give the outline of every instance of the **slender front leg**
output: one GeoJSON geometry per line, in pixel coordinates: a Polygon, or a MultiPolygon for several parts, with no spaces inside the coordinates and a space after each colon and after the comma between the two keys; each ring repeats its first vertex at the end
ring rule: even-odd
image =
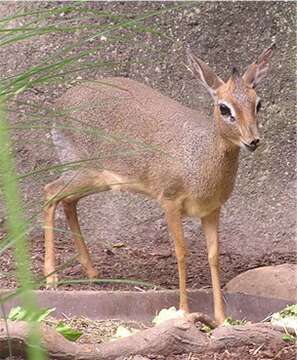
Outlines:
{"type": "Polygon", "coordinates": [[[218,209],[206,217],[201,219],[202,223],[203,230],[207,241],[208,255],[208,259],[211,273],[212,285],[213,289],[214,309],[214,315],[215,321],[219,324],[223,323],[226,317],[225,315],[224,304],[220,284],[220,277],[219,254],[218,232],[219,222],[219,217],[220,209],[218,209]]]}
{"type": "Polygon", "coordinates": [[[54,288],[57,286],[58,278],[57,274],[52,272],[56,271],[55,270],[55,260],[54,237],[54,220],[57,203],[53,202],[54,203],[47,204],[44,210],[44,237],[45,251],[44,274],[46,277],[46,283],[47,288],[54,288]]]}
{"type": "Polygon", "coordinates": [[[69,202],[67,200],[63,200],[63,206],[64,210],[72,235],[74,239],[75,245],[78,252],[78,258],[88,278],[95,278],[99,275],[96,269],[95,269],[91,260],[90,254],[83,238],[79,224],[78,220],[77,211],[76,204],[77,206],[77,201],[73,201],[69,202]]]}
{"type": "Polygon", "coordinates": [[[186,283],[186,260],[187,250],[183,232],[180,210],[176,207],[175,203],[164,205],[165,214],[169,230],[174,240],[175,246],[175,250],[177,259],[179,278],[180,302],[180,309],[189,312],[188,300],[187,296],[186,283]]]}

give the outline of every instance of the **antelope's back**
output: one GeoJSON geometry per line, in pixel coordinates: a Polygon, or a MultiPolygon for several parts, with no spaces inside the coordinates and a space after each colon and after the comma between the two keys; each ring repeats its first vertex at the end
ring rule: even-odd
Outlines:
{"type": "MultiPolygon", "coordinates": [[[[94,159],[94,161],[88,162],[88,166],[115,171],[128,176],[137,174],[141,177],[145,177],[148,171],[152,173],[160,171],[166,171],[178,166],[179,161],[183,164],[186,153],[198,152],[209,133],[210,121],[199,113],[186,107],[143,84],[126,78],[110,78],[100,81],[86,82],[67,91],[56,103],[56,108],[60,114],[56,120],[54,139],[62,161],[89,159],[94,159]]],[[[175,171],[180,172],[184,171],[184,164],[175,171]]]]}

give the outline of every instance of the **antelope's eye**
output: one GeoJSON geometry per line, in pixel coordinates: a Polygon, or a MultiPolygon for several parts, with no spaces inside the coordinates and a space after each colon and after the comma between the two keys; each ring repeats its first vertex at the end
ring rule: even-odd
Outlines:
{"type": "Polygon", "coordinates": [[[262,104],[260,100],[257,104],[256,108],[256,112],[258,113],[262,107],[262,104]]]}
{"type": "Polygon", "coordinates": [[[223,116],[231,116],[231,111],[229,107],[223,104],[220,104],[219,107],[220,111],[223,116]]]}

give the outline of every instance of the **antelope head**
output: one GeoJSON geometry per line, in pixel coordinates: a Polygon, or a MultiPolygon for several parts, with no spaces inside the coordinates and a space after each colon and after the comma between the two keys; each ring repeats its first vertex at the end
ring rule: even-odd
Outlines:
{"type": "Polygon", "coordinates": [[[212,71],[208,65],[194,55],[188,50],[188,60],[190,65],[190,69],[193,73],[208,91],[214,99],[214,116],[219,129],[220,135],[225,139],[233,144],[247,149],[253,152],[258,146],[260,141],[259,137],[257,116],[261,106],[261,99],[257,96],[255,88],[266,75],[269,68],[269,60],[271,59],[275,46],[274,44],[264,51],[255,62],[248,66],[244,74],[240,75],[239,71],[234,67],[230,77],[226,83],[212,71]]]}

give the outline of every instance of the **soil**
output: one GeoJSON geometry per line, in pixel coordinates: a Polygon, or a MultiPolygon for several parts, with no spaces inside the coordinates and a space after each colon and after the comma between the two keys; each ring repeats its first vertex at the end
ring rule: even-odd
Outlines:
{"type": "MultiPolygon", "coordinates": [[[[116,360],[204,360],[208,360],[212,359],[219,360],[267,360],[271,359],[278,360],[296,360],[296,355],[297,345],[289,343],[281,348],[278,345],[269,343],[269,347],[264,344],[253,346],[241,346],[234,349],[224,349],[215,353],[209,351],[202,354],[191,353],[167,356],[155,355],[150,355],[142,356],[138,355],[119,358],[116,360]]],[[[118,326],[122,326],[131,331],[140,331],[152,326],[151,324],[144,324],[131,321],[127,322],[115,320],[101,321],[84,318],[72,317],[74,318],[65,318],[61,319],[49,318],[44,322],[53,328],[61,321],[68,325],[73,329],[80,331],[83,335],[75,342],[82,344],[98,344],[111,341],[117,337],[115,336],[118,326]]],[[[12,357],[12,359],[7,358],[4,360],[25,360],[20,357],[12,357]]]]}
{"type": "MultiPolygon", "coordinates": [[[[235,352],[226,349],[220,353],[215,354],[211,353],[200,355],[202,354],[196,354],[175,355],[166,357],[162,356],[150,356],[141,358],[136,356],[133,359],[138,360],[152,359],[159,360],[208,360],[212,359],[221,360],[230,360],[228,359],[245,360],[260,359],[265,360],[271,359],[280,360],[284,359],[288,360],[295,359],[297,349],[296,345],[289,344],[280,350],[279,349],[274,351],[257,347],[241,347],[235,350],[235,352]]],[[[117,327],[121,325],[128,329],[139,329],[139,330],[147,328],[150,325],[133,322],[111,321],[95,321],[85,318],[84,319],[78,318],[71,319],[62,319],[63,322],[76,329],[84,333],[78,341],[81,343],[99,343],[108,341],[115,336],[117,327]]],[[[51,319],[50,325],[57,323],[57,319],[51,319]]]]}
{"type": "MultiPolygon", "coordinates": [[[[273,63],[274,71],[270,81],[260,88],[265,99],[261,126],[266,140],[261,152],[252,157],[244,156],[235,193],[223,212],[221,248],[222,285],[243,271],[261,266],[296,262],[295,215],[296,203],[294,186],[295,142],[295,91],[295,68],[294,57],[296,46],[294,18],[295,4],[279,2],[268,3],[260,2],[232,3],[206,2],[188,5],[148,19],[144,22],[159,33],[139,31],[135,34],[127,28],[119,31],[116,39],[109,43],[109,32],[106,41],[101,37],[101,48],[94,54],[87,57],[86,61],[94,62],[99,60],[114,61],[113,67],[97,68],[63,76],[59,84],[38,85],[18,96],[18,102],[10,101],[9,121],[13,127],[32,120],[34,116],[43,124],[48,125],[52,120],[43,113],[65,89],[84,79],[112,75],[127,76],[146,83],[189,106],[205,107],[205,95],[184,67],[184,46],[188,44],[216,69],[227,73],[231,62],[248,65],[275,37],[279,48],[273,63]],[[131,36],[131,42],[126,43],[125,36],[131,36]]],[[[86,235],[94,263],[102,278],[121,278],[142,280],[164,288],[178,288],[176,263],[162,214],[153,203],[140,197],[104,195],[99,199],[93,196],[82,201],[79,208],[83,230],[86,235]]],[[[73,33],[61,32],[35,37],[0,48],[0,78],[5,78],[24,71],[67,46],[77,42],[72,55],[93,46],[95,42],[79,43],[80,38],[91,33],[86,28],[73,33]]],[[[33,272],[37,278],[42,275],[44,253],[41,224],[42,190],[44,185],[57,177],[58,173],[54,170],[23,178],[21,187],[26,215],[31,220],[29,243],[33,272]]],[[[29,130],[13,129],[13,140],[19,174],[25,174],[57,163],[57,158],[47,130],[29,130]]],[[[190,251],[188,262],[188,287],[197,288],[211,286],[205,246],[199,226],[193,220],[185,220],[185,229],[190,251]]],[[[64,215],[59,211],[57,225],[57,263],[68,265],[58,273],[61,280],[85,279],[75,256],[75,252],[66,229],[64,215]]],[[[152,11],[162,11],[175,3],[113,3],[95,2],[85,4],[89,9],[109,11],[113,16],[124,16],[129,20],[152,11]]],[[[168,358],[172,359],[289,359],[295,358],[295,348],[289,345],[278,354],[270,354],[261,349],[254,355],[255,349],[243,348],[230,353],[196,355],[190,354],[168,358]]],[[[64,6],[62,2],[0,2],[0,18],[22,11],[42,10],[64,6]]],[[[0,288],[16,287],[17,283],[14,273],[15,267],[12,252],[10,248],[1,254],[0,274],[0,288]]],[[[66,12],[39,20],[42,24],[66,22],[71,25],[86,23],[95,24],[99,20],[91,15],[87,21],[66,12]]],[[[81,289],[135,289],[130,285],[115,285],[74,284],[60,287],[70,290],[74,287],[81,289]]],[[[0,205],[0,238],[5,239],[6,227],[4,208],[0,205]]],[[[21,18],[13,20],[9,26],[23,26],[25,21],[21,18]]],[[[102,17],[99,25],[108,25],[110,18],[102,17]]]]}
{"type": "MultiPolygon", "coordinates": [[[[259,350],[248,347],[242,347],[235,350],[231,352],[227,350],[220,353],[213,354],[213,353],[198,354],[194,354],[174,355],[166,357],[160,356],[148,356],[144,357],[138,355],[127,358],[117,359],[120,360],[272,360],[296,360],[296,351],[297,349],[295,345],[289,345],[285,347],[280,351],[275,353],[265,350],[259,350]]],[[[19,357],[12,357],[10,358],[6,358],[3,360],[26,360],[19,357]]]]}
{"type": "MultiPolygon", "coordinates": [[[[289,345],[288,347],[282,349],[282,351],[274,353],[266,350],[259,350],[247,347],[242,347],[232,351],[226,350],[220,353],[213,354],[209,353],[201,354],[187,354],[179,356],[167,357],[167,360],[221,360],[266,360],[270,359],[281,360],[296,360],[296,346],[289,345]]],[[[159,360],[165,360],[164,358],[159,360]]]]}

